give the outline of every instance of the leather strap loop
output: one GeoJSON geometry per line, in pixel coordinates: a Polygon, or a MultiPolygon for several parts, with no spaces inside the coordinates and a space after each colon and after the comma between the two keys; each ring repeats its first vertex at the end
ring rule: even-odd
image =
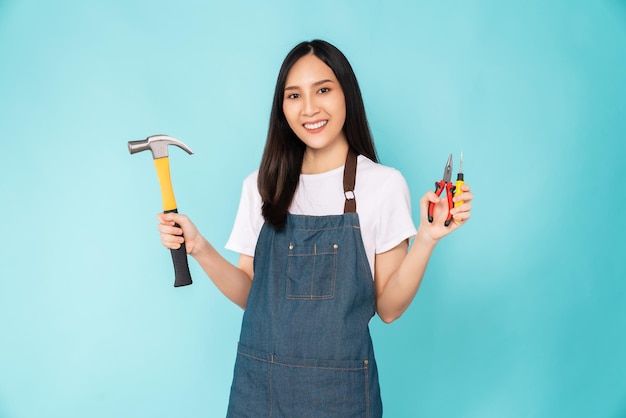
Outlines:
{"type": "Polygon", "coordinates": [[[345,196],[344,213],[356,213],[356,201],[354,192],[357,164],[357,156],[351,148],[347,155],[347,156],[344,168],[343,182],[344,194],[345,196]]]}

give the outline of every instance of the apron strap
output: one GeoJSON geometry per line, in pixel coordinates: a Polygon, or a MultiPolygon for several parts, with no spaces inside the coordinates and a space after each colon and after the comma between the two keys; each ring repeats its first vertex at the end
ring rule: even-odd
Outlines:
{"type": "Polygon", "coordinates": [[[356,213],[356,203],[354,191],[357,165],[357,156],[352,149],[349,149],[344,167],[343,184],[345,200],[344,209],[344,213],[356,213]]]}

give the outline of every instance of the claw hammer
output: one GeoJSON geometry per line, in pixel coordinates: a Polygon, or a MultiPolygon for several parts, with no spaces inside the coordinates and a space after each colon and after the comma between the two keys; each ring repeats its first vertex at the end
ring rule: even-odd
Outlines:
{"type": "MultiPolygon", "coordinates": [[[[160,185],[162,197],[164,213],[178,213],[171,180],[168,152],[168,146],[173,145],[177,146],[185,151],[189,154],[194,154],[184,143],[177,139],[166,135],[153,135],[144,140],[134,141],[129,141],[128,146],[130,154],[148,150],[152,152],[153,157],[160,185]]],[[[174,286],[178,287],[192,284],[192,281],[189,269],[185,244],[183,243],[180,248],[171,251],[172,258],[175,272],[175,281],[174,286]]]]}

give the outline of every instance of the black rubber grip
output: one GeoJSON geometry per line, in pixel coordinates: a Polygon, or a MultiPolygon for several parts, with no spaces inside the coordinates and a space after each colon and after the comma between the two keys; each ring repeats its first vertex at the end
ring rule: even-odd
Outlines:
{"type": "MultiPolygon", "coordinates": [[[[170,249],[174,267],[175,277],[174,287],[179,287],[188,285],[192,284],[192,280],[189,268],[187,255],[185,243],[183,242],[181,246],[177,249],[170,249]]],[[[166,211],[163,213],[178,213],[176,208],[173,210],[166,211]]],[[[181,225],[175,224],[176,227],[180,227],[181,225]]]]}
{"type": "Polygon", "coordinates": [[[433,221],[433,216],[434,204],[433,202],[429,202],[428,209],[428,219],[429,223],[432,223],[433,221]]]}
{"type": "Polygon", "coordinates": [[[174,250],[170,250],[172,257],[175,273],[175,281],[174,286],[179,287],[188,285],[192,284],[192,281],[189,269],[187,256],[185,244],[183,243],[180,248],[174,250]]]}
{"type": "MultiPolygon", "coordinates": [[[[429,202],[427,214],[429,223],[432,223],[434,219],[433,218],[433,213],[435,204],[433,202],[429,202]]],[[[435,192],[439,197],[439,193],[437,193],[441,187],[441,186],[440,182],[435,182],[435,192]]]]}

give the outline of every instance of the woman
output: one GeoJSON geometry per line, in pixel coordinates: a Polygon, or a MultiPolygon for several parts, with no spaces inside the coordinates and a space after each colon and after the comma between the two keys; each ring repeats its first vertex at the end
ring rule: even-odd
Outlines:
{"type": "Polygon", "coordinates": [[[418,289],[431,254],[437,242],[469,219],[473,196],[466,184],[455,200],[465,202],[452,210],[453,222],[446,228],[447,204],[429,190],[420,201],[420,223],[417,231],[412,223],[408,186],[399,171],[378,164],[357,80],[347,58],[328,42],[316,40],[298,44],[286,57],[278,75],[266,145],[259,170],[246,178],[234,228],[226,247],[241,254],[237,267],[229,263],[203,238],[186,215],[159,214],[161,239],[166,248],[177,249],[184,240],[187,250],[228,298],[245,309],[228,411],[231,417],[381,417],[382,409],[377,370],[368,325],[375,312],[386,324],[400,317],[412,301],[418,289]],[[428,202],[435,202],[434,221],[430,224],[426,218],[428,202]],[[414,238],[409,251],[409,239],[414,238]]]}

